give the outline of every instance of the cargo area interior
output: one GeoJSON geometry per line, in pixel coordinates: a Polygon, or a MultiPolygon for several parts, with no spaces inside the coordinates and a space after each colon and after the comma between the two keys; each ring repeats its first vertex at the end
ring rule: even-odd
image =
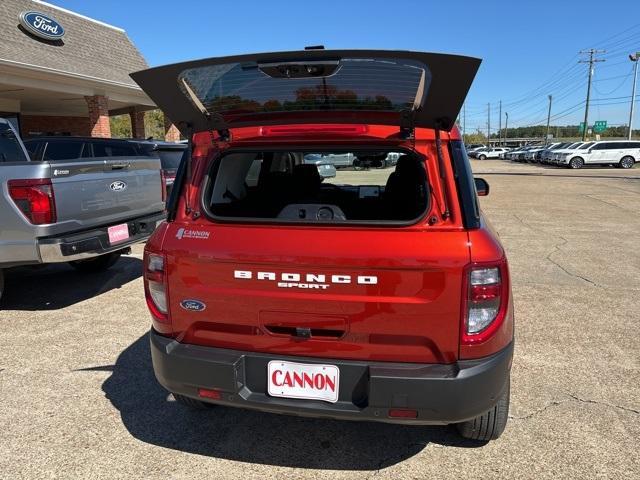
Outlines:
{"type": "Polygon", "coordinates": [[[231,152],[222,156],[214,165],[208,185],[204,192],[205,205],[214,217],[312,223],[377,222],[408,222],[423,216],[429,205],[429,188],[423,159],[414,153],[391,151],[312,151],[231,152]]]}

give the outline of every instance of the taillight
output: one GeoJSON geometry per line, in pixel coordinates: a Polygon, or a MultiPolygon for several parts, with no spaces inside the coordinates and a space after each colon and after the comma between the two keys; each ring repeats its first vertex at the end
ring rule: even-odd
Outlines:
{"type": "Polygon", "coordinates": [[[166,283],[165,258],[163,255],[152,253],[146,253],[144,263],[144,279],[147,304],[150,311],[155,320],[165,323],[169,322],[168,315],[168,305],[166,283]]]}
{"type": "Polygon", "coordinates": [[[461,340],[461,344],[475,344],[486,341],[497,331],[504,319],[508,295],[508,274],[505,261],[493,264],[475,264],[467,268],[465,272],[465,283],[463,295],[463,316],[461,340]]]}
{"type": "Polygon", "coordinates": [[[50,179],[22,179],[18,180],[8,180],[9,195],[13,201],[30,223],[37,225],[55,223],[56,219],[55,200],[53,186],[50,179]]]}

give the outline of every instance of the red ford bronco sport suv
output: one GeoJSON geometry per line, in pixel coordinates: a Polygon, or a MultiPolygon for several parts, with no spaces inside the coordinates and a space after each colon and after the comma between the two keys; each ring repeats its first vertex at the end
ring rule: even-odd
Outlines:
{"type": "Polygon", "coordinates": [[[155,232],[145,248],[144,277],[146,299],[154,324],[150,334],[153,365],[158,380],[178,401],[195,408],[217,404],[304,416],[417,424],[456,424],[463,437],[484,441],[499,437],[507,421],[514,326],[511,287],[505,252],[479,209],[478,195],[489,193],[485,180],[474,179],[455,120],[481,61],[476,58],[406,51],[310,50],[207,59],[154,68],[131,75],[189,139],[189,151],[179,170],[168,205],[169,217],[155,232]],[[351,154],[362,165],[385,165],[381,168],[339,168],[331,178],[321,176],[322,159],[351,154]]]}

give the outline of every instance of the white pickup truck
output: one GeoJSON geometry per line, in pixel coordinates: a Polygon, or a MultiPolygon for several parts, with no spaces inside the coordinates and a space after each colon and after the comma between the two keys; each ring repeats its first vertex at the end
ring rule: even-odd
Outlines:
{"type": "MultiPolygon", "coordinates": [[[[67,142],[75,140],[79,142],[77,154],[71,155],[54,154],[53,146],[49,154],[41,150],[38,160],[33,161],[23,143],[9,122],[0,117],[0,299],[4,290],[4,269],[22,265],[68,262],[80,271],[91,272],[109,268],[132,244],[146,240],[164,218],[164,184],[161,176],[160,159],[148,156],[138,142],[112,139],[80,139],[64,138],[67,142]]],[[[47,141],[43,140],[37,148],[48,149],[47,141]]]]}

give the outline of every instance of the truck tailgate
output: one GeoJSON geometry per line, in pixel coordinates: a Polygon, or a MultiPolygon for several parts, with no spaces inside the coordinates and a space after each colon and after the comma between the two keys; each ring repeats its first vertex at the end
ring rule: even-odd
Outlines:
{"type": "Polygon", "coordinates": [[[164,207],[160,167],[160,159],[147,157],[124,157],[115,159],[95,158],[51,163],[51,177],[54,188],[58,225],[68,231],[113,223],[161,211],[164,207]]]}

